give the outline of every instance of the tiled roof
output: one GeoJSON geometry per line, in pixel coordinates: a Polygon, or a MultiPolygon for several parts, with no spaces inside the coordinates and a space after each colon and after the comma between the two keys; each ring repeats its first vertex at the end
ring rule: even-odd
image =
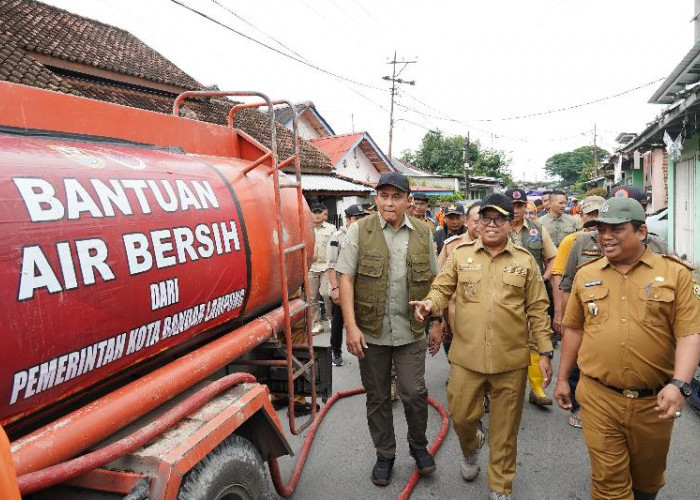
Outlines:
{"type": "MultiPolygon", "coordinates": [[[[274,109],[275,119],[279,124],[284,125],[292,121],[292,110],[287,106],[281,106],[274,109]]],[[[309,101],[293,104],[297,113],[300,115],[310,106],[308,105],[314,105],[309,101]]]]}
{"type": "Polygon", "coordinates": [[[19,47],[27,51],[55,57],[67,61],[79,63],[114,72],[189,89],[202,88],[198,82],[164,57],[127,31],[70,13],[64,10],[31,0],[0,0],[0,31],[19,47]]]}
{"type": "Polygon", "coordinates": [[[363,138],[364,134],[363,132],[357,133],[338,135],[315,139],[311,139],[309,142],[315,147],[327,154],[333,166],[337,165],[348,152],[352,149],[355,144],[363,138]]]}
{"type": "MultiPolygon", "coordinates": [[[[81,95],[90,98],[163,113],[171,113],[174,96],[166,92],[138,89],[128,86],[65,75],[64,80],[81,95]]],[[[193,118],[203,121],[225,125],[233,102],[224,99],[214,100],[187,100],[185,104],[194,114],[193,118]]],[[[243,110],[236,114],[235,125],[267,147],[271,145],[269,121],[266,115],[256,110],[243,110]]],[[[328,172],[332,167],[326,155],[305,141],[300,139],[301,159],[302,171],[319,173],[328,172]]],[[[281,125],[275,123],[279,156],[282,161],[293,154],[293,134],[281,125]]]]}
{"type": "Polygon", "coordinates": [[[8,38],[0,33],[0,80],[8,81],[14,83],[20,83],[66,93],[75,94],[75,90],[57,75],[32,58],[27,55],[24,51],[8,40],[8,38]]]}

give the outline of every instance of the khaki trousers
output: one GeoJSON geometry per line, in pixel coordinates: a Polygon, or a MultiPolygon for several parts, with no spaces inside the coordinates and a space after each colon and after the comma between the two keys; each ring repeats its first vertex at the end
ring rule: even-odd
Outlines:
{"type": "Polygon", "coordinates": [[[655,493],[665,485],[664,475],[673,424],[673,420],[660,420],[654,408],[657,402],[656,396],[636,399],[627,398],[582,374],[576,389],[576,397],[580,404],[583,424],[583,437],[589,452],[592,484],[591,493],[593,499],[620,500],[633,498],[632,489],[645,493],[655,493]]]}
{"type": "Polygon", "coordinates": [[[477,432],[483,412],[483,399],[486,392],[490,395],[489,430],[488,436],[490,450],[488,474],[488,480],[491,490],[503,493],[510,493],[516,469],[517,437],[523,408],[527,368],[493,374],[485,374],[469,370],[452,362],[447,390],[448,403],[455,431],[459,439],[463,455],[467,456],[478,447],[477,432]]]}
{"type": "Polygon", "coordinates": [[[428,414],[427,390],[424,381],[426,350],[426,340],[424,338],[418,341],[397,347],[368,344],[368,348],[364,351],[365,357],[359,360],[361,379],[366,392],[366,408],[369,429],[378,457],[393,458],[396,450],[390,389],[391,382],[392,360],[396,370],[398,392],[402,402],[408,427],[408,444],[415,448],[425,448],[428,444],[426,434],[428,414]]]}
{"type": "Polygon", "coordinates": [[[326,271],[309,271],[308,277],[309,281],[309,300],[311,312],[311,324],[314,326],[321,323],[321,316],[319,304],[319,297],[323,297],[324,305],[326,311],[327,319],[331,320],[332,302],[330,295],[330,286],[326,271]]]}

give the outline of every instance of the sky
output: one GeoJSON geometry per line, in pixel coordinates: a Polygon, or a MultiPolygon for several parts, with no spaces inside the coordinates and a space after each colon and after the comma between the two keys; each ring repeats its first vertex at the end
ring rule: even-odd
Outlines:
{"type": "Polygon", "coordinates": [[[51,4],[129,31],[205,85],[216,84],[222,90],[255,90],[296,102],[310,99],[337,134],[366,130],[387,154],[389,134],[390,83],[381,78],[391,74],[394,50],[398,60],[418,61],[403,67],[400,77],[416,85],[400,85],[395,105],[393,155],[418,147],[427,130],[439,130],[448,135],[469,135],[484,146],[505,151],[512,161],[511,167],[515,180],[543,181],[545,161],[552,155],[592,144],[595,125],[598,145],[610,151],[616,149],[615,139],[620,132],[640,132],[665,107],[647,103],[653,93],[665,79],[693,45],[693,0],[469,0],[455,1],[341,0],[47,0],[51,4]],[[568,107],[621,93],[642,86],[637,90],[595,104],[524,119],[505,119],[568,107]],[[245,35],[276,49],[278,53],[227,29],[177,4],[181,3],[245,35]]]}

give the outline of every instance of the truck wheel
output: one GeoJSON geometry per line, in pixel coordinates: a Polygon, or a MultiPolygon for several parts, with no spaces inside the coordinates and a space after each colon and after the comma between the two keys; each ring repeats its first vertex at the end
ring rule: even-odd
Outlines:
{"type": "Polygon", "coordinates": [[[265,465],[258,452],[251,442],[240,436],[233,434],[222,442],[191,470],[185,475],[178,496],[178,500],[254,500],[267,497],[269,493],[269,485],[266,473],[265,465]]]}

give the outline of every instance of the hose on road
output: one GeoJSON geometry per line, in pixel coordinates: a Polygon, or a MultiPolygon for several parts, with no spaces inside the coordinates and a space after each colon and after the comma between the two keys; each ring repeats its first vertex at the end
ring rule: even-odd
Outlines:
{"type": "MultiPolygon", "coordinates": [[[[340,399],[364,393],[364,387],[359,387],[346,391],[338,392],[331,396],[316,417],[310,427],[288,483],[283,482],[277,458],[271,458],[268,463],[272,480],[277,493],[284,498],[291,496],[295,490],[297,486],[317,430],[332,405],[340,399]]],[[[442,423],[438,433],[428,450],[434,456],[442,444],[449,429],[449,420],[445,408],[433,398],[428,397],[428,403],[438,411],[442,419],[442,423]]],[[[398,496],[398,500],[408,500],[420,477],[419,472],[415,470],[398,496]]]]}

